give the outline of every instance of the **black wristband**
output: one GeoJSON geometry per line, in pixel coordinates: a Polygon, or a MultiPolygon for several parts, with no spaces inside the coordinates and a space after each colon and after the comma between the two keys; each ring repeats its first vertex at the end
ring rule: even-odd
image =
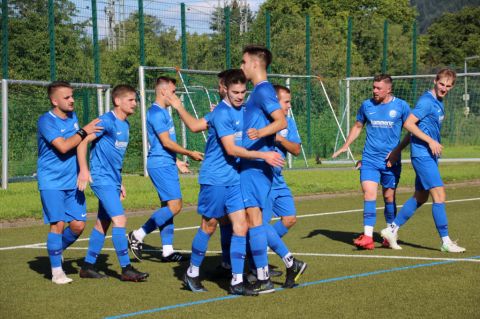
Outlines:
{"type": "Polygon", "coordinates": [[[87,133],[86,131],[81,128],[82,129],[80,129],[75,133],[78,134],[81,138],[82,140],[86,138],[88,134],[87,133]]]}

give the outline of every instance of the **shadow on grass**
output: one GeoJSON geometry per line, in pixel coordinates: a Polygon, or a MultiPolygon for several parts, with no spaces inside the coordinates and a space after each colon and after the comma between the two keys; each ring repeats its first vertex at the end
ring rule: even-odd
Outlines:
{"type": "MultiPolygon", "coordinates": [[[[332,240],[342,242],[353,246],[353,240],[362,234],[360,233],[350,232],[330,230],[326,229],[317,229],[310,232],[307,236],[303,237],[303,239],[315,237],[315,236],[322,235],[332,240]]],[[[439,249],[424,246],[399,240],[398,244],[420,249],[437,251],[439,249]]],[[[377,233],[373,233],[374,241],[378,243],[383,243],[383,238],[377,233]]],[[[383,248],[382,246],[377,248],[383,248]]]]}

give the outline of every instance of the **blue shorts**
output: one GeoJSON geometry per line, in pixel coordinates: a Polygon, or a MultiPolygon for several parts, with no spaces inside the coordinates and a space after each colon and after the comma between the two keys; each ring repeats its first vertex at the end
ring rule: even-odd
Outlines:
{"type": "Polygon", "coordinates": [[[435,159],[429,156],[424,157],[415,157],[411,158],[413,167],[416,173],[415,189],[419,191],[432,189],[432,188],[444,186],[440,173],[438,166],[438,160],[435,159]]]}
{"type": "Polygon", "coordinates": [[[43,210],[44,223],[47,224],[63,221],[64,222],[70,222],[74,220],[81,221],[86,221],[86,202],[84,193],[76,189],[72,190],[40,190],[40,194],[43,210]]]}
{"type": "Polygon", "coordinates": [[[242,160],[241,162],[240,179],[242,195],[245,208],[252,207],[258,207],[263,209],[265,207],[266,201],[272,185],[273,175],[273,168],[265,162],[261,161],[252,161],[242,160]]]}
{"type": "Polygon", "coordinates": [[[124,210],[120,198],[120,189],[115,186],[103,185],[95,186],[91,185],[91,189],[99,200],[98,215],[98,219],[103,220],[109,220],[113,217],[119,216],[124,214],[124,210]]]}
{"type": "Polygon", "coordinates": [[[362,161],[362,165],[360,169],[360,182],[368,181],[372,181],[381,184],[385,188],[397,188],[400,178],[401,169],[401,165],[396,165],[390,168],[386,167],[381,169],[373,167],[373,165],[368,165],[368,163],[363,163],[362,161]]]}
{"type": "Polygon", "coordinates": [[[177,166],[175,165],[163,166],[165,167],[152,168],[148,169],[149,176],[157,191],[157,193],[161,202],[164,202],[176,199],[181,199],[182,197],[177,166]]]}
{"type": "Polygon", "coordinates": [[[198,213],[207,218],[213,218],[218,219],[228,214],[244,209],[243,201],[241,193],[240,185],[226,186],[204,185],[200,185],[200,190],[198,198],[198,213]]]}
{"type": "Polygon", "coordinates": [[[294,200],[291,191],[287,186],[283,188],[275,189],[271,189],[266,205],[262,213],[264,223],[269,223],[273,217],[296,216],[296,209],[294,204],[294,200]]]}

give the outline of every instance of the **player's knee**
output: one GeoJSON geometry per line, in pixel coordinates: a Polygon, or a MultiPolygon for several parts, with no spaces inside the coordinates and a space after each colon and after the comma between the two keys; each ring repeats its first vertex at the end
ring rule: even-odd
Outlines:
{"type": "Polygon", "coordinates": [[[125,215],[120,215],[112,218],[113,226],[114,227],[126,227],[127,221],[127,219],[125,215]]]}
{"type": "Polygon", "coordinates": [[[246,236],[248,231],[248,225],[246,221],[241,221],[243,222],[235,223],[233,226],[233,233],[238,236],[246,236]]]}
{"type": "Polygon", "coordinates": [[[172,213],[174,215],[178,214],[181,211],[182,207],[182,201],[178,200],[176,200],[168,203],[168,206],[172,213]]]}
{"type": "Polygon", "coordinates": [[[73,221],[75,222],[71,222],[69,227],[71,228],[72,232],[73,232],[77,235],[81,235],[83,232],[85,228],[86,223],[82,221],[73,221]]]}
{"type": "Polygon", "coordinates": [[[285,227],[290,228],[295,225],[297,220],[296,216],[287,216],[282,218],[282,223],[283,223],[285,227]]]}
{"type": "Polygon", "coordinates": [[[58,221],[60,222],[51,223],[50,226],[50,232],[53,233],[58,234],[62,234],[63,232],[64,227],[65,223],[62,221],[58,221]]]}

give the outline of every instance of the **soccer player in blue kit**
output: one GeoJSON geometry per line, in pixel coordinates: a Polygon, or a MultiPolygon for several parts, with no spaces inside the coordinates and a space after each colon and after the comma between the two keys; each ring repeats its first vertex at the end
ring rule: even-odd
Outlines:
{"type": "Polygon", "coordinates": [[[186,149],[176,143],[176,135],[173,120],[167,108],[170,104],[167,96],[174,95],[176,90],[176,80],[162,75],[156,81],[155,89],[156,99],[147,112],[147,128],[150,147],[147,159],[147,168],[150,178],[156,189],[161,202],[161,208],[154,212],[144,225],[128,234],[128,239],[131,250],[136,259],[141,260],[142,256],[142,244],[145,236],[157,228],[161,228],[162,242],[162,262],[182,262],[183,256],[173,250],[173,217],[182,211],[182,197],[177,166],[181,168],[186,163],[179,161],[176,157],[177,153],[188,156],[192,159],[198,161],[203,160],[203,153],[186,149]]]}
{"type": "Polygon", "coordinates": [[[100,116],[103,131],[88,135],[78,147],[78,159],[80,170],[78,181],[79,189],[84,190],[90,180],[92,190],[99,200],[98,216],[90,236],[88,250],[80,274],[80,278],[93,278],[98,279],[107,277],[98,272],[94,266],[103,247],[106,233],[109,227],[113,222],[112,233],[112,240],[119,263],[122,269],[121,276],[121,281],[132,281],[136,282],[143,281],[148,277],[148,273],[141,272],[132,267],[128,253],[128,243],[126,235],[126,224],[127,220],[121,202],[126,196],[126,191],[122,183],[121,173],[124,159],[129,140],[129,124],[126,118],[134,113],[136,105],[136,92],[134,88],[128,85],[116,85],[112,91],[113,110],[100,116]],[[90,171],[87,165],[86,155],[88,142],[92,142],[90,161],[90,171]]]}
{"type": "Polygon", "coordinates": [[[37,124],[38,159],[37,164],[37,180],[43,209],[44,223],[50,225],[50,230],[47,237],[47,249],[50,261],[52,274],[52,282],[56,284],[67,284],[73,280],[67,277],[62,268],[62,253],[68,247],[80,236],[84,229],[86,218],[86,206],[84,193],[78,190],[76,183],[78,170],[76,148],[87,135],[101,131],[102,127],[96,126],[100,120],[95,119],[80,130],[74,108],[73,88],[68,82],[56,81],[48,85],[47,92],[52,108],[40,117],[37,124]],[[65,230],[65,223],[70,223],[65,230]]]}
{"type": "MultiPolygon", "coordinates": [[[[404,205],[390,226],[382,230],[381,235],[393,245],[400,247],[397,243],[399,228],[405,224],[418,208],[426,202],[430,194],[433,200],[432,213],[437,230],[442,241],[441,251],[446,252],[459,253],[464,252],[465,248],[459,246],[449,238],[448,223],[445,205],[446,198],[444,185],[439,172],[438,161],[442,151],[441,136],[440,132],[445,115],[443,100],[448,93],[454,86],[457,74],[452,70],[445,68],[438,72],[434,81],[434,88],[424,93],[419,99],[411,114],[403,125],[411,134],[411,155],[412,165],[416,174],[415,193],[404,205]]],[[[399,147],[395,151],[399,155],[403,147],[399,147]]]]}
{"type": "MultiPolygon", "coordinates": [[[[362,164],[360,168],[360,180],[364,196],[364,213],[363,217],[364,233],[354,240],[355,247],[366,249],[374,249],[373,230],[376,220],[376,201],[378,184],[382,184],[383,197],[385,204],[384,213],[387,225],[393,222],[396,212],[395,193],[400,178],[401,166],[400,160],[394,163],[389,163],[389,156],[399,143],[403,125],[410,113],[408,103],[392,95],[392,78],[388,75],[382,74],[374,77],[373,84],[373,98],[364,101],[358,111],[356,121],[350,132],[344,145],[331,156],[334,158],[348,150],[349,145],[359,136],[365,125],[367,130],[365,144],[362,156],[362,164]]],[[[384,242],[384,246],[395,248],[390,243],[384,242]]]]}
{"type": "MultiPolygon", "coordinates": [[[[281,239],[296,222],[296,211],[292,194],[282,174],[282,167],[274,167],[273,183],[263,213],[264,226],[266,230],[268,246],[283,260],[287,268],[286,273],[286,279],[283,288],[293,288],[307,267],[306,263],[293,257],[282,239],[281,239]],[[271,226],[270,221],[274,214],[282,218],[271,226]]],[[[286,128],[277,133],[275,140],[275,150],[285,158],[288,152],[296,156],[300,154],[301,148],[301,141],[296,124],[292,117],[288,117],[288,113],[291,108],[291,93],[289,88],[279,85],[274,85],[274,87],[277,97],[288,123],[286,128]]]]}
{"type": "MultiPolygon", "coordinates": [[[[241,68],[245,74],[246,78],[251,81],[254,87],[245,105],[244,120],[244,129],[242,135],[243,146],[248,150],[261,151],[273,151],[275,147],[275,134],[288,126],[287,122],[279,104],[272,84],[267,81],[267,68],[273,59],[270,51],[262,46],[251,45],[244,48],[241,64],[241,68]]],[[[269,275],[268,268],[267,243],[266,231],[263,225],[262,212],[272,185],[273,171],[272,167],[262,160],[251,160],[242,158],[240,162],[240,182],[243,199],[246,210],[249,229],[249,242],[254,262],[257,269],[257,280],[254,289],[260,293],[267,293],[274,292],[274,287],[269,275]]]]}

